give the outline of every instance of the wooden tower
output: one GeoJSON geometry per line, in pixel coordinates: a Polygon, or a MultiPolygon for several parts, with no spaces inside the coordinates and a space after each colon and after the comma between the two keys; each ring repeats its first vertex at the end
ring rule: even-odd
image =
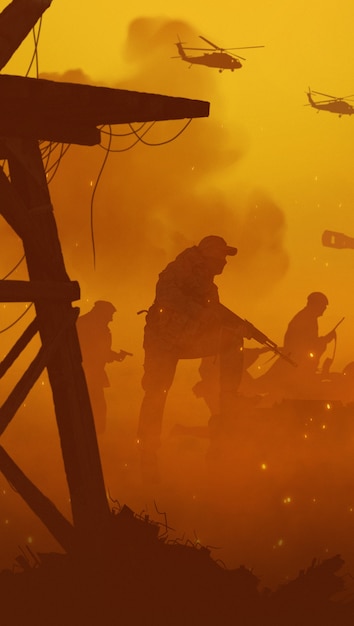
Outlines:
{"type": "MultiPolygon", "coordinates": [[[[79,311],[72,303],[80,299],[80,286],[68,277],[65,267],[39,145],[40,140],[87,145],[100,143],[100,125],[204,117],[209,115],[209,103],[200,101],[159,95],[0,74],[0,157],[8,162],[9,177],[0,169],[0,213],[23,242],[29,281],[0,281],[0,302],[34,302],[36,317],[0,364],[1,376],[5,373],[35,334],[39,333],[41,346],[37,355],[0,409],[0,434],[5,430],[43,370],[47,369],[53,398],[62,454],[71,501],[73,524],[66,519],[46,496],[29,480],[0,445],[0,470],[67,552],[88,539],[101,535],[109,522],[109,510],[93,418],[75,324],[79,311]]],[[[13,0],[0,15],[0,70],[4,66],[50,4],[52,0],[13,0]]]]}

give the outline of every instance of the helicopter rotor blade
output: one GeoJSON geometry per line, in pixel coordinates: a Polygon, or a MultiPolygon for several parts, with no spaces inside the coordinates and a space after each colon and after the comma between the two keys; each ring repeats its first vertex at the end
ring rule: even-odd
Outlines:
{"type": "Polygon", "coordinates": [[[230,54],[229,55],[238,59],[241,59],[245,61],[246,59],[243,57],[239,55],[234,54],[234,53],[229,52],[226,54],[230,54]]]}
{"type": "Polygon", "coordinates": [[[261,48],[266,47],[263,45],[259,45],[255,46],[251,46],[235,47],[223,49],[227,51],[232,50],[246,49],[261,48]]]}
{"type": "Polygon", "coordinates": [[[199,37],[215,49],[220,50],[224,50],[209,40],[204,37],[200,35],[199,37]]]}
{"type": "Polygon", "coordinates": [[[203,51],[208,52],[211,54],[226,54],[230,56],[244,60],[247,60],[243,57],[230,52],[226,52],[226,51],[222,49],[218,49],[214,50],[209,48],[200,48],[188,47],[184,47],[184,50],[191,51],[203,51]]]}
{"type": "Polygon", "coordinates": [[[218,46],[203,36],[199,36],[199,37],[215,49],[221,51],[226,51],[244,49],[261,48],[266,46],[263,45],[252,46],[234,47],[222,48],[218,46]]]}
{"type": "Polygon", "coordinates": [[[325,102],[337,101],[336,102],[344,101],[354,98],[354,96],[353,94],[343,97],[338,97],[327,94],[321,92],[313,91],[310,90],[309,94],[313,93],[311,94],[321,95],[326,97],[331,99],[325,102]]]}
{"type": "MultiPolygon", "coordinates": [[[[184,47],[184,50],[202,51],[214,52],[212,51],[215,51],[209,48],[190,47],[189,47],[184,47]]],[[[217,52],[221,52],[224,50],[220,49],[216,49],[217,52]]]]}
{"type": "Polygon", "coordinates": [[[330,95],[325,93],[314,91],[310,91],[310,93],[318,95],[321,95],[331,99],[332,100],[340,100],[343,98],[339,98],[335,96],[330,95]]]}

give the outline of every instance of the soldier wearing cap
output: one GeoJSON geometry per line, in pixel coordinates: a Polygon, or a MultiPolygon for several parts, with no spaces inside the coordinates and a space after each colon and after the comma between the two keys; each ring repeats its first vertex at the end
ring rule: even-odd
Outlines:
{"type": "Polygon", "coordinates": [[[116,361],[122,361],[127,353],[112,351],[112,338],[109,323],[113,321],[113,316],[116,311],[115,307],[111,302],[103,300],[97,300],[92,309],[79,317],[76,324],[81,350],[83,367],[87,383],[97,433],[101,434],[105,431],[106,423],[106,401],[104,391],[110,384],[105,368],[106,364],[116,361]]]}
{"type": "Polygon", "coordinates": [[[144,332],[144,345],[145,355],[142,385],[145,392],[140,411],[138,431],[138,441],[141,450],[142,476],[148,480],[157,481],[157,451],[160,445],[163,414],[168,391],[172,384],[179,359],[201,358],[205,356],[220,355],[220,413],[226,414],[235,398],[242,373],[242,361],[243,329],[224,327],[218,308],[219,298],[218,289],[214,281],[215,276],[221,274],[226,264],[226,256],[236,256],[237,248],[228,245],[221,236],[209,235],[200,240],[199,244],[185,249],[159,275],[156,287],[155,301],[148,310],[144,332]]]}

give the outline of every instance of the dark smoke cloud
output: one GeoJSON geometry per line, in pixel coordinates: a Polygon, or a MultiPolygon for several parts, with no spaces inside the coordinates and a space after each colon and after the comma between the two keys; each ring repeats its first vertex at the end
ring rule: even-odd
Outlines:
{"type": "MultiPolygon", "coordinates": [[[[287,256],[282,244],[285,227],[283,212],[265,191],[258,189],[255,171],[255,187],[246,196],[235,187],[234,193],[224,191],[217,177],[232,177],[248,148],[248,138],[238,124],[223,123],[222,104],[219,86],[221,76],[216,70],[195,66],[189,69],[188,64],[178,59],[171,59],[176,53],[175,43],[178,37],[192,45],[197,39],[197,33],[188,23],[161,19],[138,18],[130,24],[123,58],[130,69],[129,76],[111,86],[118,88],[205,100],[211,103],[210,118],[196,120],[175,140],[167,144],[150,147],[140,144],[129,150],[110,154],[103,170],[94,196],[93,217],[96,266],[94,270],[90,223],[90,208],[93,189],[105,156],[103,148],[71,147],[51,185],[52,196],[69,273],[79,279],[85,290],[123,293],[127,294],[139,291],[145,304],[149,304],[157,274],[183,247],[197,243],[205,234],[218,233],[238,245],[240,252],[236,270],[241,286],[253,280],[255,298],[286,274],[287,256]]],[[[158,122],[144,137],[144,141],[156,144],[168,141],[182,129],[187,120],[175,122],[158,122]]],[[[88,83],[93,82],[79,70],[72,70],[63,75],[43,76],[51,79],[88,83]]],[[[136,138],[115,137],[111,145],[112,150],[125,150],[136,138]]],[[[116,133],[129,132],[129,127],[120,125],[113,128],[116,133]]],[[[102,141],[107,146],[107,135],[102,141]]]]}

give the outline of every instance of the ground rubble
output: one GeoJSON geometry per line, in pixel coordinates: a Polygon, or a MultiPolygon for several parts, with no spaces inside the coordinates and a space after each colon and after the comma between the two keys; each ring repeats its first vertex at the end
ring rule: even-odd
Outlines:
{"type": "Polygon", "coordinates": [[[91,626],[120,623],[149,626],[188,626],[216,624],[223,626],[351,626],[354,622],[354,605],[345,577],[338,574],[345,562],[338,554],[321,562],[315,560],[293,580],[273,591],[261,589],[260,580],[253,571],[242,565],[234,569],[227,569],[224,564],[213,559],[209,548],[193,542],[169,538],[168,527],[153,521],[147,516],[137,515],[125,505],[112,513],[112,530],[99,553],[89,545],[80,554],[38,553],[32,561],[23,554],[16,558],[16,569],[0,571],[0,617],[2,626],[17,626],[25,624],[40,626],[91,626]]]}

